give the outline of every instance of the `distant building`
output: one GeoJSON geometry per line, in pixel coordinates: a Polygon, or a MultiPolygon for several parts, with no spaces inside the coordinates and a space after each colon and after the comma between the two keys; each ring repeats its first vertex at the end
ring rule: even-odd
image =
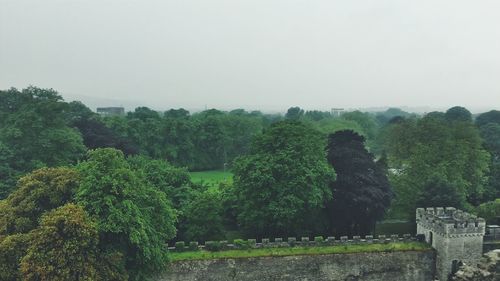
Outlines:
{"type": "Polygon", "coordinates": [[[123,116],[125,115],[125,111],[123,107],[99,107],[101,108],[97,108],[97,113],[101,115],[102,116],[123,116]]]}
{"type": "Polygon", "coordinates": [[[345,111],[345,109],[341,108],[332,108],[331,111],[331,115],[335,117],[340,117],[345,111]]]}

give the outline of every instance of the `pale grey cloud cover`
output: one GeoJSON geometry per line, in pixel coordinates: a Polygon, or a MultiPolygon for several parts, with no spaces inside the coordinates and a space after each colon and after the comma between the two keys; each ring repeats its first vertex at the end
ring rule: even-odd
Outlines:
{"type": "Polygon", "coordinates": [[[207,106],[227,109],[238,107],[282,110],[294,105],[310,108],[392,106],[404,105],[446,107],[459,104],[473,108],[500,108],[500,0],[366,0],[362,1],[312,0],[196,0],[155,1],[65,0],[0,0],[0,88],[24,87],[30,84],[58,89],[66,97],[107,98],[125,103],[135,101],[160,109],[175,107],[200,108],[207,106]]]}

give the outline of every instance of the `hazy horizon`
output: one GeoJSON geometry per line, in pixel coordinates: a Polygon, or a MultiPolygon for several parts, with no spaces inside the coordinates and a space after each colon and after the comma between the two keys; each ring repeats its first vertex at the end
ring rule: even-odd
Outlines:
{"type": "Polygon", "coordinates": [[[240,108],[282,112],[293,105],[307,109],[397,107],[444,109],[457,105],[465,106],[474,112],[500,108],[500,16],[500,2],[491,0],[479,1],[397,1],[387,0],[371,1],[281,0],[271,1],[227,0],[197,1],[124,1],[0,0],[0,89],[23,88],[29,85],[56,89],[68,100],[81,100],[91,106],[123,106],[127,108],[142,105],[161,110],[181,107],[189,109],[217,108],[224,109],[240,108]]]}

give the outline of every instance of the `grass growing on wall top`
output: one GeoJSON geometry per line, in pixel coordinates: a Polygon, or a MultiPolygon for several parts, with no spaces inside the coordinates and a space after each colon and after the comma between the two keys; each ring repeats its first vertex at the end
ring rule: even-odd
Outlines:
{"type": "Polygon", "coordinates": [[[329,246],[321,247],[300,247],[278,248],[266,248],[243,250],[231,250],[215,252],[203,251],[179,252],[173,252],[169,255],[171,261],[196,260],[218,259],[229,258],[246,258],[257,257],[280,256],[309,255],[338,254],[354,253],[375,252],[409,251],[421,251],[431,249],[428,244],[416,242],[394,242],[396,243],[380,244],[344,245],[329,246]]]}

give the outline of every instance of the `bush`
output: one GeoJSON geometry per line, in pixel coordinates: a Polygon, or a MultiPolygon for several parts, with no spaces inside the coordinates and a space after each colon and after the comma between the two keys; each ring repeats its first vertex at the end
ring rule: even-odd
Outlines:
{"type": "Polygon", "coordinates": [[[219,251],[223,248],[220,242],[218,241],[206,241],[205,244],[205,249],[209,251],[219,251]]]}
{"type": "Polygon", "coordinates": [[[199,246],[198,242],[195,242],[193,241],[189,243],[189,250],[191,251],[195,251],[199,250],[199,249],[198,245],[199,246]]]}
{"type": "Polygon", "coordinates": [[[175,250],[179,252],[182,252],[186,250],[185,243],[184,241],[178,241],[180,242],[176,242],[175,245],[175,250]]]}
{"type": "Polygon", "coordinates": [[[324,238],[321,236],[316,236],[315,238],[314,236],[314,240],[316,243],[320,243],[324,242],[324,238]]]}
{"type": "Polygon", "coordinates": [[[246,241],[242,239],[235,239],[233,242],[234,246],[238,249],[247,249],[251,248],[251,246],[250,241],[246,241]]]}

